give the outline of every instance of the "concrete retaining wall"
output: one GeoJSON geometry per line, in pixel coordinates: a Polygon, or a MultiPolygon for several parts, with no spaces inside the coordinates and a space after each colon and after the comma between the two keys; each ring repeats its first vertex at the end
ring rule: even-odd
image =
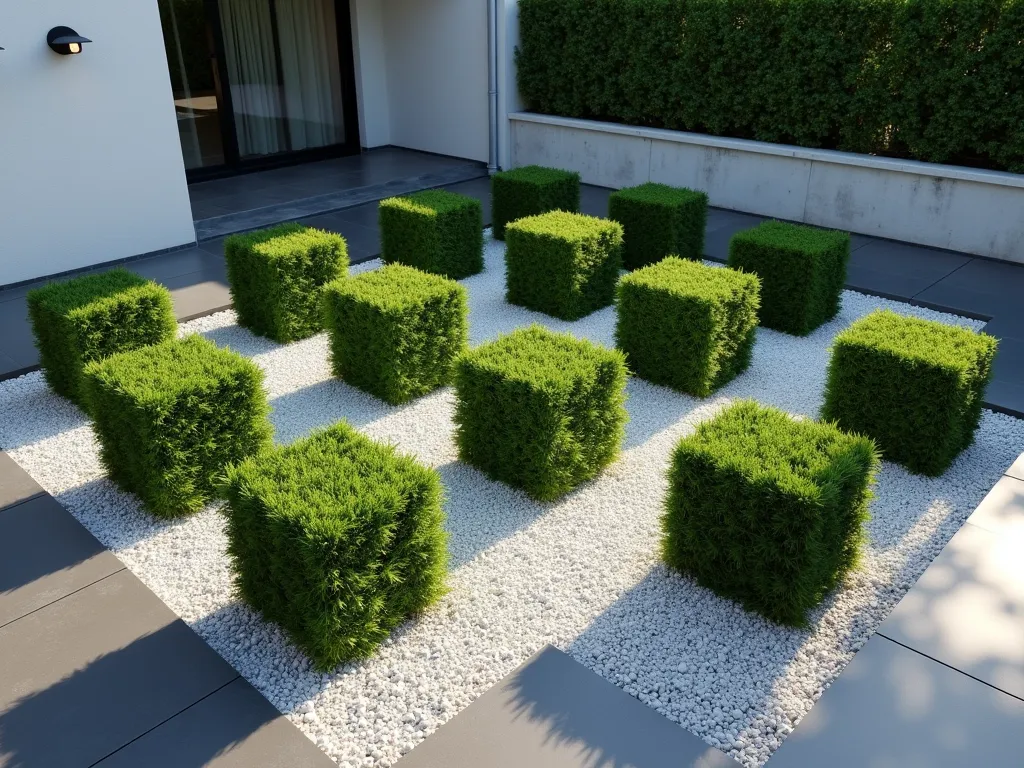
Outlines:
{"type": "Polygon", "coordinates": [[[952,250],[1024,264],[1024,175],[742,140],[519,112],[510,114],[512,167],[536,164],[579,171],[585,183],[618,188],[652,181],[704,190],[714,206],[952,250]]]}

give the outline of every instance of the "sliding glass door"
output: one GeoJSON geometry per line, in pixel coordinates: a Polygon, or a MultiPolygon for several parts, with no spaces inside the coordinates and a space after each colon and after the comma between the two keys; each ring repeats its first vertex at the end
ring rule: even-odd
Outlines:
{"type": "Polygon", "coordinates": [[[185,164],[195,177],[200,169],[251,168],[291,160],[345,154],[358,151],[351,44],[347,0],[159,0],[185,164]]]}

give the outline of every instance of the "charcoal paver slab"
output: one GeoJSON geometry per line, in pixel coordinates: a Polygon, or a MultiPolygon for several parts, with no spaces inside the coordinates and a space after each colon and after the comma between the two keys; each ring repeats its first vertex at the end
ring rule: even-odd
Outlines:
{"type": "Polygon", "coordinates": [[[246,681],[240,677],[97,764],[95,768],[179,768],[185,767],[225,768],[337,768],[336,764],[246,681]]]}
{"type": "Polygon", "coordinates": [[[123,564],[97,541],[77,520],[49,495],[41,495],[0,513],[0,627],[5,625],[114,573],[124,568],[123,564]]]}
{"type": "Polygon", "coordinates": [[[553,647],[547,646],[492,688],[400,760],[395,768],[597,768],[738,768],[739,764],[553,647]]]}
{"type": "Polygon", "coordinates": [[[19,504],[44,493],[43,488],[24,471],[6,452],[0,451],[0,515],[8,507],[19,504]]]}
{"type": "Polygon", "coordinates": [[[871,638],[770,759],[769,768],[964,768],[968,766],[1007,767],[1021,765],[1020,733],[1024,732],[1024,702],[877,634],[871,638]]]}
{"type": "Polygon", "coordinates": [[[1021,519],[1016,535],[996,533],[969,523],[965,524],[896,607],[878,631],[883,636],[1024,700],[1024,557],[1024,502],[1017,508],[1021,519]]]}
{"type": "Polygon", "coordinates": [[[0,768],[43,766],[47,768],[87,768],[238,677],[237,673],[130,572],[125,569],[0,628],[0,768]]]}

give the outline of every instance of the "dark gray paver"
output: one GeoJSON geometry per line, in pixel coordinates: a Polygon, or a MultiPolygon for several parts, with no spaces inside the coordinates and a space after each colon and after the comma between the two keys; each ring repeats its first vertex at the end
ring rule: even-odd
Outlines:
{"type": "Polygon", "coordinates": [[[911,296],[930,287],[938,281],[969,263],[973,259],[969,255],[887,240],[875,239],[866,241],[863,246],[854,250],[851,255],[850,265],[863,268],[887,275],[910,277],[916,281],[916,290],[903,294],[911,296]]]}
{"type": "Polygon", "coordinates": [[[5,508],[12,505],[21,503],[44,493],[43,489],[5,452],[0,451],[0,515],[5,508]]]}
{"type": "Polygon", "coordinates": [[[177,768],[202,766],[209,768],[336,768],[336,764],[323,753],[246,681],[240,677],[97,764],[96,768],[177,768]]]}
{"type": "Polygon", "coordinates": [[[954,309],[961,309],[992,317],[1010,320],[1024,320],[1024,309],[1019,298],[1024,294],[1024,269],[1021,265],[976,258],[950,275],[914,296],[919,299],[954,309]]]}
{"type": "Polygon", "coordinates": [[[970,766],[1005,767],[1021,765],[1020,733],[1024,732],[1024,702],[879,635],[871,638],[767,763],[772,768],[963,768],[970,766]]]}
{"type": "Polygon", "coordinates": [[[53,498],[45,494],[0,511],[0,627],[5,625],[114,573],[124,568],[123,564],[105,548],[53,498]]]}
{"type": "Polygon", "coordinates": [[[0,767],[86,768],[237,678],[237,673],[126,569],[121,571],[0,628],[0,767]]]}
{"type": "MultiPolygon", "coordinates": [[[[970,523],[965,524],[928,568],[877,631],[881,635],[1024,700],[1024,560],[1020,556],[1024,538],[1024,495],[1020,495],[1018,508],[1018,536],[1000,535],[970,523]]],[[[1024,481],[1013,481],[1023,487],[1024,481]]]]}
{"type": "Polygon", "coordinates": [[[231,307],[230,291],[226,275],[226,269],[223,264],[216,267],[161,281],[170,289],[176,316],[179,320],[183,321],[231,307]]]}
{"type": "Polygon", "coordinates": [[[657,768],[714,768],[718,766],[739,766],[736,762],[549,645],[493,687],[398,762],[397,768],[657,768]]]}

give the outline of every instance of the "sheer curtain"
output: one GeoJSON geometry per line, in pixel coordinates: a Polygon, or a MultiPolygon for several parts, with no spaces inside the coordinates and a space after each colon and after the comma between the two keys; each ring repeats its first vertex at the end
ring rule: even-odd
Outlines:
{"type": "Polygon", "coordinates": [[[344,138],[335,0],[275,0],[287,120],[292,149],[297,150],[340,143],[344,138]]]}
{"type": "Polygon", "coordinates": [[[219,4],[235,122],[235,128],[241,156],[273,154],[288,149],[282,117],[281,96],[275,51],[272,19],[268,0],[220,0],[219,4]]]}

